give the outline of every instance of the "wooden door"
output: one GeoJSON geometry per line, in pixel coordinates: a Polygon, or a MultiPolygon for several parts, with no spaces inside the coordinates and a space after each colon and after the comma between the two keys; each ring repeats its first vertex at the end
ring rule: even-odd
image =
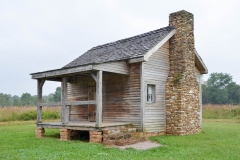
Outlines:
{"type": "MultiPolygon", "coordinates": [[[[90,122],[96,122],[96,105],[94,104],[89,104],[89,118],[88,118],[90,122]]],[[[91,100],[96,100],[96,87],[95,85],[93,86],[89,86],[89,94],[88,99],[91,100]]]]}

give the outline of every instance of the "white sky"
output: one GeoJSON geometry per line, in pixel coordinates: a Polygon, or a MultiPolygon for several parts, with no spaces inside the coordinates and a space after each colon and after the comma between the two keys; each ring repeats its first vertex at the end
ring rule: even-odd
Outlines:
{"type": "MultiPolygon", "coordinates": [[[[37,90],[36,85],[36,80],[32,80],[29,74],[31,73],[60,68],[79,56],[91,48],[95,46],[125,38],[167,26],[169,14],[183,9],[194,14],[195,22],[195,47],[208,68],[209,73],[216,72],[228,73],[232,75],[234,81],[240,84],[240,22],[240,1],[234,0],[170,0],[166,1],[154,0],[76,0],[65,1],[59,0],[53,0],[49,1],[45,0],[23,0],[19,1],[9,0],[0,0],[0,93],[4,93],[21,96],[21,94],[27,92],[36,95],[37,90]]],[[[55,89],[60,83],[47,82],[44,86],[44,94],[54,93],[55,89]]],[[[204,78],[205,80],[209,77],[205,74],[204,78]]]]}

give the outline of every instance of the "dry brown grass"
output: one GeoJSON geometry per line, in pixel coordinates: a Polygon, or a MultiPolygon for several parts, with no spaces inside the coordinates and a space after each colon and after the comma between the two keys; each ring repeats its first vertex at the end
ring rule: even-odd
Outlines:
{"type": "Polygon", "coordinates": [[[240,105],[230,105],[232,104],[223,105],[209,104],[205,104],[204,106],[203,104],[203,109],[211,108],[214,109],[212,108],[216,109],[220,109],[218,108],[223,109],[223,108],[226,109],[231,109],[240,108],[240,105]]]}
{"type": "MultiPolygon", "coordinates": [[[[36,112],[37,108],[36,106],[22,107],[14,106],[12,107],[0,107],[0,122],[7,121],[12,121],[21,120],[25,120],[23,119],[27,117],[25,116],[36,116],[36,112]]],[[[60,113],[60,107],[43,107],[43,113],[52,114],[52,113],[56,114],[60,113]]]]}
{"type": "Polygon", "coordinates": [[[206,104],[208,105],[203,105],[203,118],[210,119],[240,119],[240,105],[220,105],[206,104]]]}

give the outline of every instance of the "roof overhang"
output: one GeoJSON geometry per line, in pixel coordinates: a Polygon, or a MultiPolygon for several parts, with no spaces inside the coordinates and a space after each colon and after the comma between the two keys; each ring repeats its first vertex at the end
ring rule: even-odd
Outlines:
{"type": "Polygon", "coordinates": [[[208,70],[206,66],[203,61],[195,49],[195,64],[196,66],[199,70],[201,74],[207,74],[208,72],[208,70]]]}
{"type": "Polygon", "coordinates": [[[127,61],[120,61],[116,62],[112,62],[99,64],[88,65],[84,66],[80,66],[72,68],[62,69],[50,70],[48,71],[33,73],[29,75],[32,75],[32,79],[43,79],[59,81],[59,77],[61,77],[75,74],[84,73],[100,70],[104,71],[109,72],[120,74],[129,75],[129,68],[126,62],[127,61]]]}

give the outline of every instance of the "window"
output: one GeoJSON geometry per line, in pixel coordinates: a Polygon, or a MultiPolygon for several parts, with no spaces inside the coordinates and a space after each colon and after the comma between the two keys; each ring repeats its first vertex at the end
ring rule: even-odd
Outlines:
{"type": "Polygon", "coordinates": [[[154,103],[155,101],[155,85],[152,85],[148,84],[147,87],[147,103],[154,103]]]}

